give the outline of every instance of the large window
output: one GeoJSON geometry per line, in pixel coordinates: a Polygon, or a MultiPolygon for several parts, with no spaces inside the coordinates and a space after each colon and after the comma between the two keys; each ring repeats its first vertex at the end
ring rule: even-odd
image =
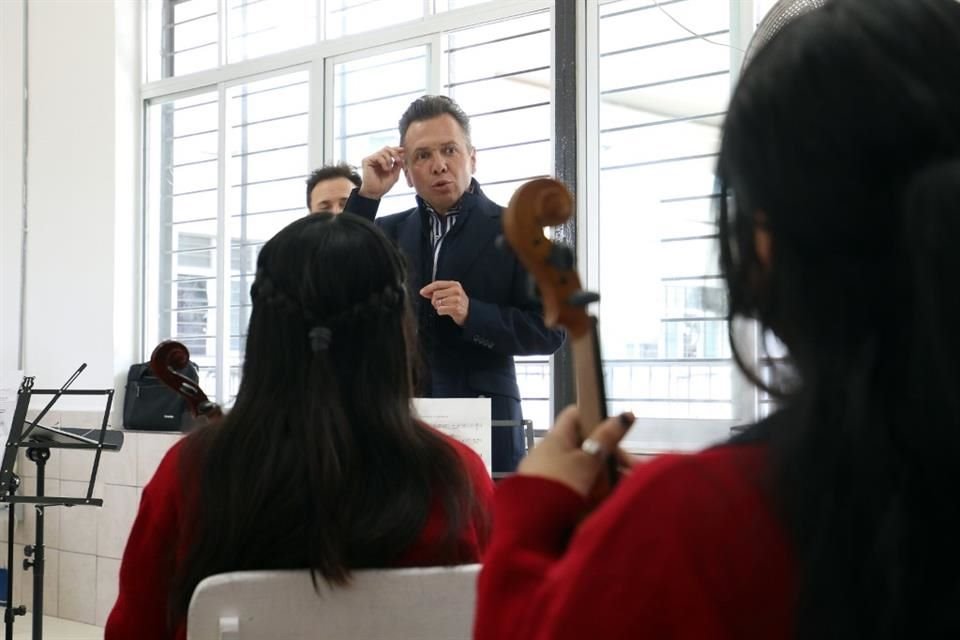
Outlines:
{"type": "MultiPolygon", "coordinates": [[[[588,285],[603,295],[599,310],[610,411],[630,409],[642,419],[630,442],[641,449],[691,448],[723,437],[733,423],[751,420],[769,407],[739,376],[730,360],[724,291],[717,267],[713,174],[721,125],[735,74],[758,12],[770,0],[593,0],[561,5],[539,0],[148,0],[145,102],[146,154],[145,351],[162,338],[174,337],[188,344],[203,374],[201,382],[225,403],[236,393],[249,308],[249,288],[259,247],[287,222],[306,213],[303,178],[314,167],[339,160],[358,165],[366,154],[398,142],[397,121],[408,102],[425,92],[451,94],[471,116],[479,182],[492,199],[505,205],[516,187],[528,179],[553,173],[554,149],[567,144],[555,132],[554,109],[577,108],[582,134],[578,140],[578,252],[588,285]],[[571,51],[557,51],[554,14],[577,7],[576,44],[577,68],[560,66],[578,88],[577,104],[554,104],[556,59],[572,60],[571,51]]],[[[552,375],[548,358],[523,358],[517,364],[526,415],[545,428],[551,417],[552,375]]],[[[413,206],[412,191],[402,179],[381,205],[381,216],[413,206]]],[[[751,346],[751,326],[737,327],[751,346]]]]}
{"type": "Polygon", "coordinates": [[[258,248],[278,230],[305,212],[303,178],[308,166],[307,153],[309,90],[306,70],[228,85],[192,98],[152,101],[147,109],[148,253],[148,318],[157,317],[156,324],[148,324],[148,342],[173,336],[185,344],[202,372],[201,385],[227,402],[236,394],[250,306],[249,296],[258,248]],[[149,278],[150,272],[163,276],[149,278]]]}
{"type": "MultiPolygon", "coordinates": [[[[346,36],[378,30],[420,20],[427,16],[481,4],[490,4],[491,0],[147,0],[145,44],[148,82],[216,68],[225,64],[252,59],[346,36]]],[[[506,0],[506,3],[519,5],[522,12],[524,1],[506,0]]],[[[543,2],[527,3],[534,6],[543,6],[543,2]]]]}
{"type": "MultiPolygon", "coordinates": [[[[417,97],[429,91],[432,52],[430,43],[403,44],[390,52],[371,55],[362,53],[349,55],[331,60],[328,65],[333,77],[333,118],[328,137],[332,138],[332,158],[338,162],[350,162],[359,165],[362,158],[387,145],[394,146],[398,144],[398,120],[404,109],[417,97]]],[[[413,191],[402,178],[384,198],[378,211],[378,215],[393,213],[415,206],[413,191]]]]}
{"type": "Polygon", "coordinates": [[[595,139],[592,149],[595,215],[588,217],[588,233],[594,252],[590,282],[602,292],[600,312],[604,362],[611,411],[633,410],[643,421],[631,438],[651,449],[697,446],[724,436],[732,422],[753,418],[743,408],[756,404],[730,359],[724,285],[719,275],[714,218],[715,166],[721,125],[731,90],[731,67],[738,47],[731,35],[739,26],[738,4],[719,0],[621,0],[601,3],[592,19],[596,30],[595,139]]]}
{"type": "MultiPolygon", "coordinates": [[[[477,178],[487,196],[505,206],[516,187],[529,179],[551,174],[551,103],[552,88],[550,13],[544,11],[480,26],[443,32],[420,43],[403,43],[392,51],[363,55],[352,54],[331,60],[328,67],[333,79],[334,110],[330,135],[333,156],[336,160],[354,162],[384,146],[399,144],[398,119],[410,101],[426,92],[442,92],[454,98],[471,119],[472,138],[477,154],[477,178]]],[[[517,358],[517,371],[525,416],[538,425],[547,425],[550,419],[550,365],[548,356],[517,358]]],[[[414,207],[413,190],[401,180],[384,199],[378,214],[384,215],[414,207]]]]}
{"type": "Polygon", "coordinates": [[[166,338],[175,338],[186,345],[200,368],[201,384],[206,388],[212,388],[216,381],[217,297],[219,246],[217,242],[218,180],[220,138],[217,94],[208,90],[193,95],[166,100],[150,105],[146,110],[147,148],[148,161],[145,179],[145,198],[147,213],[145,287],[149,313],[145,315],[146,335],[152,344],[166,338]]]}
{"type": "MultiPolygon", "coordinates": [[[[184,341],[201,370],[203,386],[228,404],[237,392],[250,307],[249,294],[259,247],[284,225],[305,213],[304,178],[312,167],[337,160],[359,165],[362,158],[386,144],[396,144],[398,116],[413,99],[427,92],[452,94],[472,116],[479,156],[478,178],[491,198],[505,203],[515,186],[529,177],[550,174],[551,40],[549,2],[379,1],[338,0],[284,2],[229,0],[225,4],[203,0],[153,1],[148,36],[148,76],[158,81],[146,85],[147,235],[145,341],[148,346],[168,337],[184,341]],[[263,72],[261,64],[247,60],[315,42],[317,32],[326,36],[315,51],[303,51],[303,62],[277,57],[277,69],[263,72]],[[442,30],[414,22],[447,11],[459,10],[462,19],[444,21],[442,30]],[[363,42],[338,50],[338,37],[373,31],[363,42]],[[386,27],[399,24],[421,31],[405,39],[386,27]],[[195,89],[171,81],[189,73],[198,78],[195,89]],[[162,91],[168,84],[178,90],[170,96],[162,91]],[[473,4],[487,7],[479,13],[469,9],[473,4]]],[[[549,419],[549,359],[520,360],[518,367],[528,415],[543,427],[549,419]]],[[[380,208],[383,214],[413,206],[412,190],[401,181],[380,208]]]]}

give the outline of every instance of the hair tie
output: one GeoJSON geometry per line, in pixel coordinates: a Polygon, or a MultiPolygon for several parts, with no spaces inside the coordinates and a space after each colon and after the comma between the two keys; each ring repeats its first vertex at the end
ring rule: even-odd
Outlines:
{"type": "Polygon", "coordinates": [[[307,333],[310,341],[311,349],[314,353],[327,350],[329,346],[332,335],[332,331],[328,327],[320,325],[313,328],[307,333]]]}

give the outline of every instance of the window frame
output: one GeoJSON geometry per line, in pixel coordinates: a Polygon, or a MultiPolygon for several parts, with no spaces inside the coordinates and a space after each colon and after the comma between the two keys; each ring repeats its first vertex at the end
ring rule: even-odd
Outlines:
{"type": "MultiPolygon", "coordinates": [[[[221,0],[218,4],[219,67],[147,82],[148,56],[149,11],[145,11],[142,27],[144,47],[140,100],[144,115],[153,106],[208,92],[216,92],[218,114],[217,205],[216,261],[212,268],[216,284],[214,300],[216,323],[215,354],[216,388],[207,391],[221,402],[227,400],[230,367],[231,319],[230,293],[231,251],[226,218],[227,180],[227,93],[233,87],[299,71],[306,71],[310,85],[307,133],[307,154],[309,166],[321,166],[333,158],[332,124],[333,120],[332,69],[334,63],[427,43],[431,57],[428,90],[435,93],[442,89],[443,68],[442,33],[552,10],[553,3],[548,0],[502,0],[429,14],[422,19],[346,36],[248,60],[225,63],[224,19],[225,3],[221,0]],[[432,64],[432,56],[438,56],[442,64],[432,64]]],[[[152,230],[158,221],[150,220],[150,189],[146,186],[153,149],[149,147],[148,118],[144,117],[141,133],[143,173],[141,294],[138,305],[141,319],[140,342],[141,358],[149,358],[149,338],[159,335],[159,308],[155,303],[161,287],[162,260],[152,244],[157,241],[152,230]]],[[[318,0],[318,22],[324,14],[325,0],[318,0]]],[[[433,11],[433,0],[424,0],[425,11],[433,11]]],[[[160,0],[169,11],[176,0],[160,0]]]]}
{"type": "MultiPolygon", "coordinates": [[[[333,158],[333,67],[339,62],[426,44],[429,52],[428,91],[441,93],[445,77],[444,33],[550,10],[552,35],[553,170],[574,191],[577,215],[569,227],[557,233],[564,240],[572,237],[586,287],[598,284],[600,237],[595,228],[599,219],[599,147],[600,143],[599,40],[600,3],[596,0],[576,0],[572,5],[545,0],[497,0],[436,13],[434,0],[424,0],[425,17],[388,27],[336,38],[257,58],[226,63],[224,24],[225,0],[218,1],[218,67],[147,82],[148,52],[144,49],[140,98],[144,113],[155,104],[210,91],[216,92],[219,117],[216,262],[217,382],[216,397],[223,400],[228,382],[231,317],[229,301],[231,255],[226,218],[227,128],[226,96],[231,87],[306,69],[310,86],[306,157],[311,166],[320,166],[333,158]],[[569,83],[575,87],[575,145],[560,139],[558,111],[565,108],[556,95],[570,96],[569,83]],[[557,33],[557,11],[563,11],[564,34],[557,33]],[[563,75],[571,58],[574,70],[573,77],[563,75]]],[[[763,411],[761,395],[734,369],[738,381],[733,395],[734,417],[730,420],[640,418],[633,434],[642,434],[666,425],[675,432],[725,434],[733,426],[759,418],[763,411]]],[[[147,170],[149,156],[147,123],[144,117],[141,148],[143,153],[142,261],[139,309],[141,321],[140,350],[146,357],[148,335],[156,335],[158,318],[151,314],[150,295],[158,286],[159,265],[150,263],[147,170]]],[[[744,51],[758,19],[771,0],[726,0],[730,3],[731,87],[735,83],[744,51]]],[[[552,359],[552,409],[573,402],[572,359],[562,353],[552,359]]],[[[736,322],[733,328],[749,362],[757,362],[758,331],[753,322],[736,322]]],[[[629,438],[627,447],[637,452],[654,453],[660,450],[652,439],[629,438]]],[[[325,0],[317,0],[317,37],[324,33],[325,0]]],[[[146,47],[150,12],[144,11],[142,29],[146,47]]],[[[160,0],[171,8],[176,0],[160,0]]],[[[568,122],[562,128],[571,132],[568,122]]]]}
{"type": "MultiPolygon", "coordinates": [[[[587,288],[596,288],[599,281],[600,234],[598,230],[600,205],[600,96],[599,41],[601,2],[578,2],[578,19],[582,67],[578,67],[578,105],[582,110],[578,140],[578,171],[580,188],[576,193],[577,226],[583,231],[576,246],[578,264],[583,265],[581,275],[587,288]]],[[[760,394],[730,360],[733,371],[732,394],[733,417],[729,419],[681,418],[655,418],[638,416],[634,426],[621,445],[633,454],[654,455],[668,451],[702,448],[704,440],[722,440],[738,425],[752,422],[760,418],[760,394]],[[684,438],[664,438],[674,434],[709,434],[701,438],[691,437],[678,447],[684,438]]],[[[730,91],[735,86],[744,54],[757,22],[757,12],[765,0],[728,0],[730,15],[730,91]]],[[[737,319],[732,330],[747,362],[756,362],[758,334],[755,323],[737,319]]]]}

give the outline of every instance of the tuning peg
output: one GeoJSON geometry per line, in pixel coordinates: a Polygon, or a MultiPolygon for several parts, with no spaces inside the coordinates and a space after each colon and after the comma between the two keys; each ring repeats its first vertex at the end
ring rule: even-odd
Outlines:
{"type": "Polygon", "coordinates": [[[600,295],[595,292],[581,290],[572,294],[568,299],[568,303],[573,306],[585,307],[589,304],[600,301],[600,295]]]}
{"type": "Polygon", "coordinates": [[[494,243],[495,247],[500,250],[504,250],[506,247],[506,241],[504,236],[501,234],[495,238],[494,243]]]}
{"type": "Polygon", "coordinates": [[[575,260],[574,254],[571,248],[565,245],[558,245],[556,244],[551,246],[550,254],[548,258],[548,262],[557,269],[563,271],[568,271],[574,268],[575,260]]]}

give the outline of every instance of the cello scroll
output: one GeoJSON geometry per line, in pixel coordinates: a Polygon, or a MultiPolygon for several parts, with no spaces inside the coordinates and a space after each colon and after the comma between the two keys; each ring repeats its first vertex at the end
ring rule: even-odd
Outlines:
{"type": "Polygon", "coordinates": [[[220,406],[209,400],[198,383],[178,372],[189,364],[189,352],[186,346],[179,342],[170,339],[159,344],[154,350],[150,359],[150,367],[153,372],[162,382],[185,398],[194,417],[204,417],[210,420],[216,420],[222,417],[222,412],[220,406]]]}
{"type": "MultiPolygon", "coordinates": [[[[573,199],[566,187],[556,179],[542,178],[527,182],[516,190],[503,217],[504,236],[536,284],[542,301],[545,325],[549,327],[562,326],[567,330],[573,354],[576,374],[577,400],[582,427],[581,437],[586,439],[592,430],[606,418],[606,402],[596,318],[589,314],[586,306],[599,300],[599,295],[584,290],[575,267],[573,254],[569,247],[555,244],[544,235],[544,227],[562,224],[573,215],[573,199]]],[[[617,477],[616,462],[610,458],[606,476],[594,490],[594,497],[607,493],[617,477]]]]}

